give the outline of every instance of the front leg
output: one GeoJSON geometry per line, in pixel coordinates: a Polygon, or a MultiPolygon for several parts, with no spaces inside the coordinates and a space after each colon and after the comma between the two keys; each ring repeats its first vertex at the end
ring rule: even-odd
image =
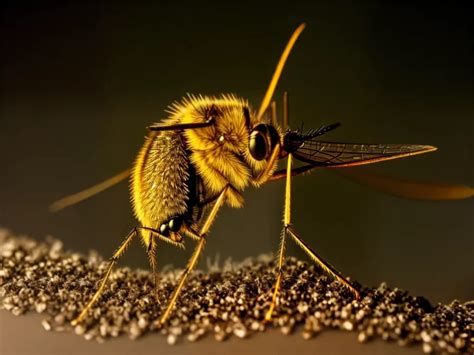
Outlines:
{"type": "Polygon", "coordinates": [[[289,153],[287,164],[287,176],[285,191],[284,218],[283,223],[284,221],[283,231],[282,229],[281,237],[278,261],[277,277],[275,285],[271,303],[269,308],[265,316],[265,322],[269,322],[271,320],[274,309],[276,305],[278,295],[281,283],[282,275],[282,269],[284,258],[284,252],[287,233],[288,232],[287,228],[291,222],[290,197],[291,199],[291,179],[292,157],[289,153]]]}
{"type": "MultiPolygon", "coordinates": [[[[291,224],[291,176],[296,174],[292,167],[292,156],[291,152],[288,156],[286,175],[285,197],[284,214],[284,222],[281,239],[278,262],[277,277],[270,306],[265,316],[265,322],[270,321],[275,307],[281,283],[282,275],[282,267],[284,259],[284,250],[287,235],[290,235],[296,242],[311,258],[315,262],[319,265],[330,275],[347,287],[354,295],[356,299],[360,298],[359,292],[333,267],[313,251],[294,230],[291,224]]],[[[305,167],[301,167],[306,169],[300,172],[300,173],[311,170],[305,167]]]]}
{"type": "MultiPolygon", "coordinates": [[[[302,175],[309,173],[314,169],[318,167],[309,163],[308,165],[304,165],[293,169],[291,169],[291,176],[295,176],[302,175]]],[[[282,169],[273,173],[268,180],[269,182],[271,181],[275,181],[280,180],[286,178],[287,174],[287,170],[286,169],[282,169]]]]}

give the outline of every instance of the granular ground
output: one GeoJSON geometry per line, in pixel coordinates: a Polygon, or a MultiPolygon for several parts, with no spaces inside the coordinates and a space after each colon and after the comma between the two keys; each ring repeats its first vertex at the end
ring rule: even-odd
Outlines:
{"type": "Polygon", "coordinates": [[[18,316],[31,310],[48,315],[41,323],[46,330],[71,331],[88,339],[102,340],[127,334],[132,340],[152,331],[167,337],[169,345],[184,340],[195,341],[206,335],[211,335],[221,342],[231,336],[244,338],[270,327],[279,328],[284,335],[299,331],[302,337],[309,339],[328,328],[356,332],[358,342],[366,342],[375,337],[395,341],[402,346],[421,342],[423,352],[474,353],[474,301],[462,304],[457,300],[447,305],[439,304],[433,307],[426,298],[411,296],[408,292],[382,284],[376,288],[356,286],[361,290],[362,298],[357,302],[346,288],[325,276],[313,265],[288,257],[284,267],[284,279],[272,322],[268,325],[262,322],[270,301],[275,277],[275,264],[273,258],[264,256],[235,264],[227,263],[219,268],[213,266],[206,272],[196,271],[190,277],[167,324],[159,330],[153,326],[166,304],[182,270],[168,269],[160,273],[159,294],[155,297],[152,275],[147,271],[118,268],[113,271],[106,290],[99,301],[92,308],[84,322],[74,327],[69,324],[90,299],[108,264],[98,254],[92,253],[87,257],[79,254],[64,251],[61,241],[50,238],[43,242],[16,236],[5,230],[0,230],[0,306],[18,316]]]}

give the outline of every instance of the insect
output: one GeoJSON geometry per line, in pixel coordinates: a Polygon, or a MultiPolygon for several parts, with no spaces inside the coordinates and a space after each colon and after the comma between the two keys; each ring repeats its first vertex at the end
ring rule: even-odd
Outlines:
{"type": "MultiPolygon", "coordinates": [[[[157,244],[160,240],[178,246],[184,245],[184,235],[197,240],[197,244],[185,270],[182,274],[165,310],[156,322],[157,326],[163,325],[169,317],[187,278],[195,266],[205,246],[211,226],[220,208],[226,204],[235,208],[241,207],[243,203],[242,191],[249,186],[259,187],[269,182],[286,179],[285,192],[284,214],[275,285],[265,320],[271,320],[281,284],[285,244],[289,238],[293,239],[317,264],[351,291],[355,299],[360,297],[359,291],[344,278],[338,271],[312,250],[297,232],[291,221],[291,184],[292,178],[318,168],[341,168],[373,163],[425,153],[437,150],[434,146],[405,144],[362,144],[336,143],[320,140],[321,136],[337,128],[339,124],[324,125],[319,128],[305,132],[288,129],[288,96],[284,94],[283,107],[283,122],[279,123],[276,116],[276,105],[272,99],[283,68],[295,43],[306,25],[302,24],[293,33],[283,52],[259,109],[255,111],[246,100],[233,95],[207,96],[190,96],[170,106],[170,116],[161,122],[148,127],[150,132],[134,163],[133,167],[91,188],[57,201],[52,206],[53,210],[59,210],[105,190],[130,176],[131,197],[134,213],[140,224],[131,231],[113,255],[104,276],[92,298],[72,324],[77,324],[85,318],[89,310],[102,294],[114,266],[135,237],[140,237],[146,247],[156,286],[158,282],[155,254],[157,244]],[[278,171],[278,162],[286,158],[286,168],[278,171]],[[294,158],[306,164],[293,168],[294,158]]],[[[434,185],[424,190],[417,183],[401,182],[379,177],[374,181],[366,178],[367,183],[386,190],[401,189],[406,196],[431,199],[465,198],[473,195],[473,189],[464,186],[434,185]]]]}

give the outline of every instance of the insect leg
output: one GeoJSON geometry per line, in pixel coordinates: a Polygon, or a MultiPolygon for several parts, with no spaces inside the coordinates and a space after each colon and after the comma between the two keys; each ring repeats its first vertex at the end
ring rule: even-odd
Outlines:
{"type": "Polygon", "coordinates": [[[273,101],[271,103],[271,123],[273,126],[277,126],[278,125],[277,114],[277,110],[276,103],[277,102],[273,101]]]}
{"type": "MultiPolygon", "coordinates": [[[[151,236],[157,237],[157,238],[174,246],[181,247],[179,248],[184,248],[184,243],[180,242],[181,241],[176,241],[168,237],[163,236],[158,230],[149,227],[141,226],[140,227],[136,227],[136,229],[146,230],[151,232],[151,236]]],[[[178,233],[175,234],[178,234],[178,240],[182,239],[178,233]]],[[[150,247],[150,245],[147,246],[150,247]]]]}
{"type": "Polygon", "coordinates": [[[184,248],[183,243],[175,241],[162,235],[156,230],[149,227],[142,226],[136,228],[145,230],[150,232],[150,236],[148,245],[147,249],[147,253],[154,280],[155,298],[158,303],[160,303],[158,297],[159,293],[158,290],[159,280],[159,276],[157,271],[156,256],[156,248],[157,244],[155,238],[157,238],[178,247],[184,248]]]}
{"type": "Polygon", "coordinates": [[[150,243],[148,246],[148,253],[151,267],[154,275],[155,283],[155,287],[157,290],[158,278],[156,268],[155,252],[156,246],[153,236],[157,236],[159,239],[177,246],[183,247],[182,243],[176,242],[159,234],[156,230],[148,227],[140,226],[132,229],[120,246],[113,255],[109,262],[107,269],[97,290],[91,299],[81,312],[79,316],[74,319],[70,324],[74,326],[80,323],[85,317],[88,311],[95,303],[97,301],[104,290],[107,281],[113,268],[122,254],[123,254],[130,244],[133,239],[138,233],[139,230],[145,230],[150,231],[150,243]]]}
{"type": "Polygon", "coordinates": [[[289,101],[288,92],[285,91],[283,95],[283,121],[282,126],[283,124],[283,130],[286,131],[289,127],[289,101]]]}
{"type": "Polygon", "coordinates": [[[279,291],[281,283],[282,275],[282,269],[284,258],[284,254],[285,244],[287,232],[287,227],[291,222],[291,212],[290,208],[291,190],[291,177],[292,157],[289,153],[287,164],[287,177],[285,191],[284,219],[284,224],[282,232],[279,252],[277,278],[274,288],[271,304],[265,316],[265,321],[267,322],[271,320],[273,311],[276,305],[277,298],[279,291]]]}
{"type": "Polygon", "coordinates": [[[159,277],[157,272],[156,253],[156,245],[157,245],[153,235],[153,232],[150,232],[150,238],[149,245],[147,251],[149,262],[152,272],[154,281],[155,297],[156,300],[159,304],[158,291],[159,277]]]}
{"type": "Polygon", "coordinates": [[[360,294],[340,273],[331,265],[323,259],[307,245],[304,241],[294,230],[291,225],[287,227],[288,233],[292,236],[297,244],[309,255],[312,260],[326,271],[330,275],[350,290],[354,295],[356,299],[360,299],[360,294]]]}
{"type": "MultiPolygon", "coordinates": [[[[184,248],[184,243],[176,241],[171,238],[161,235],[158,231],[154,229],[149,227],[142,226],[136,228],[145,230],[150,232],[150,236],[147,251],[147,253],[154,280],[155,298],[158,303],[160,303],[158,297],[159,293],[158,290],[159,280],[159,276],[157,271],[156,256],[156,248],[157,244],[155,238],[157,238],[178,247],[184,248]]],[[[182,237],[178,234],[179,240],[182,240],[182,237]]]]}
{"type": "Polygon", "coordinates": [[[214,124],[216,119],[212,116],[205,121],[204,122],[190,123],[177,124],[163,125],[158,124],[146,127],[151,131],[165,131],[174,130],[172,131],[179,130],[194,129],[199,128],[208,127],[214,124]]]}
{"type": "Polygon", "coordinates": [[[99,193],[119,183],[129,177],[131,170],[127,169],[110,178],[81,191],[64,197],[54,202],[48,207],[51,212],[57,212],[69,206],[74,205],[99,193]]]}
{"type": "MultiPolygon", "coordinates": [[[[297,176],[306,173],[310,172],[313,169],[317,167],[313,165],[309,164],[297,168],[291,169],[291,176],[297,176]]],[[[269,181],[273,181],[280,180],[286,177],[287,171],[286,173],[286,169],[281,169],[283,170],[279,170],[272,174],[268,180],[269,181]]]]}
{"type": "MultiPolygon", "coordinates": [[[[347,281],[344,278],[335,268],[325,261],[306,244],[302,239],[294,230],[291,224],[291,176],[300,174],[310,170],[314,166],[308,165],[300,167],[301,168],[292,169],[292,155],[291,152],[288,156],[288,161],[286,175],[285,201],[284,222],[284,229],[285,237],[287,233],[291,235],[296,242],[311,258],[315,262],[319,265],[330,275],[347,287],[354,295],[357,299],[361,298],[359,292],[347,281]]],[[[271,316],[271,308],[267,314],[266,319],[270,320],[271,316]]]]}
{"type": "Polygon", "coordinates": [[[282,275],[282,265],[283,265],[285,245],[287,232],[285,228],[283,228],[281,235],[280,245],[279,250],[278,264],[277,277],[275,284],[271,302],[270,306],[265,316],[265,323],[271,320],[274,309],[276,305],[277,298],[279,291],[281,283],[282,275]]]}
{"type": "Polygon", "coordinates": [[[184,229],[184,233],[191,238],[199,241],[201,238],[199,232],[197,232],[194,228],[190,227],[185,227],[184,229]]]}
{"type": "Polygon", "coordinates": [[[133,239],[138,233],[138,228],[133,228],[119,247],[110,260],[107,270],[101,282],[99,287],[95,293],[92,298],[84,308],[78,317],[74,319],[70,324],[74,326],[80,323],[85,317],[88,311],[98,299],[102,293],[113,268],[117,262],[119,258],[124,252],[130,244],[133,239]]]}
{"type": "Polygon", "coordinates": [[[226,196],[229,186],[226,186],[219,195],[208,216],[199,233],[199,241],[188,263],[186,268],[181,276],[177,286],[175,288],[166,309],[160,319],[154,324],[158,327],[164,324],[168,318],[175,304],[181,290],[184,285],[186,279],[192,270],[194,268],[205,245],[206,238],[206,234],[209,230],[212,224],[216,217],[217,213],[220,208],[224,204],[226,196]]]}

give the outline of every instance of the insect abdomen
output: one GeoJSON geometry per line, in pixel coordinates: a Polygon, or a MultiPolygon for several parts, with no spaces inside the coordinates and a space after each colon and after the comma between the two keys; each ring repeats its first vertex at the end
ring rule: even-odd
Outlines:
{"type": "Polygon", "coordinates": [[[176,132],[162,132],[148,136],[137,157],[132,174],[131,188],[133,209],[137,218],[143,226],[158,228],[162,223],[167,221],[171,218],[185,214],[188,210],[189,190],[188,186],[189,174],[189,162],[182,136],[176,132]]]}

